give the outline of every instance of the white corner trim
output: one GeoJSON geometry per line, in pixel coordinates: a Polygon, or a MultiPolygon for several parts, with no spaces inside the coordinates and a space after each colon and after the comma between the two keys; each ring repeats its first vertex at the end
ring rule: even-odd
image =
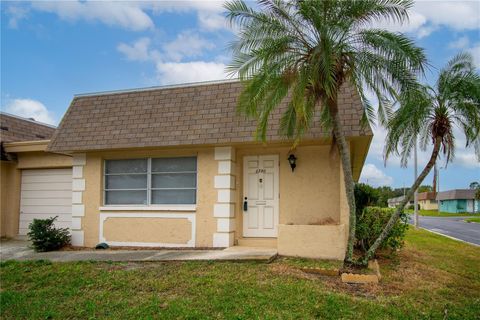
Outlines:
{"type": "Polygon", "coordinates": [[[72,194],[72,204],[82,204],[82,194],[84,194],[80,191],[73,191],[72,194]]]}
{"type": "Polygon", "coordinates": [[[234,242],[234,233],[232,232],[230,233],[214,233],[213,236],[213,247],[222,248],[229,247],[233,246],[234,242]]]}
{"type": "Polygon", "coordinates": [[[231,147],[215,147],[215,152],[214,159],[217,160],[234,160],[235,158],[235,149],[231,147]]]}
{"type": "Polygon", "coordinates": [[[105,206],[98,207],[100,211],[168,211],[189,212],[196,212],[196,205],[165,205],[143,206],[120,206],[109,205],[105,206]]]}
{"type": "Polygon", "coordinates": [[[81,218],[79,217],[72,217],[71,229],[74,230],[79,230],[83,229],[81,227],[81,218]]]}
{"type": "Polygon", "coordinates": [[[233,162],[229,160],[220,160],[222,161],[218,161],[218,173],[221,174],[233,174],[234,168],[235,167],[234,162],[233,162]]]}
{"type": "Polygon", "coordinates": [[[72,178],[83,178],[83,166],[79,165],[76,165],[72,167],[72,178]]]}
{"type": "Polygon", "coordinates": [[[234,189],[235,187],[235,177],[231,175],[216,175],[214,178],[214,187],[217,189],[234,189]]]}
{"type": "Polygon", "coordinates": [[[84,166],[86,163],[86,154],[84,153],[79,153],[77,154],[73,154],[73,166],[84,166]]]}
{"type": "Polygon", "coordinates": [[[72,204],[72,217],[83,217],[85,214],[85,206],[82,204],[72,204]]]}
{"type": "Polygon", "coordinates": [[[230,232],[235,231],[235,219],[225,218],[218,218],[217,221],[217,231],[220,232],[230,232]]]}
{"type": "Polygon", "coordinates": [[[225,204],[221,203],[223,204],[214,204],[214,217],[219,218],[225,218],[234,217],[234,212],[235,207],[234,204],[225,204]]]}
{"type": "Polygon", "coordinates": [[[72,191],[84,191],[85,189],[85,179],[72,179],[72,191]]]}
{"type": "Polygon", "coordinates": [[[235,190],[227,189],[219,189],[217,192],[217,202],[220,203],[235,203],[235,197],[236,193],[235,190]]]}
{"type": "Polygon", "coordinates": [[[133,213],[123,212],[121,213],[100,213],[99,238],[99,242],[105,242],[110,245],[117,246],[131,246],[154,247],[195,247],[196,231],[196,219],[195,214],[191,213],[133,213]],[[104,236],[103,232],[104,228],[104,222],[109,218],[123,218],[153,218],[188,219],[191,223],[191,238],[186,244],[166,243],[159,243],[137,242],[129,242],[107,241],[104,236]]]}
{"type": "Polygon", "coordinates": [[[76,230],[72,230],[71,233],[71,244],[74,246],[84,246],[84,231],[76,230]]]}

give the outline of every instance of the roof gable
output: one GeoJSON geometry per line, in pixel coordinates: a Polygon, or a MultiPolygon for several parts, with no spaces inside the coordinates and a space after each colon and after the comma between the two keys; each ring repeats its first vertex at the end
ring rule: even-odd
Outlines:
{"type": "MultiPolygon", "coordinates": [[[[229,81],[219,83],[204,83],[175,87],[155,88],[76,96],[73,100],[58,129],[48,147],[49,151],[66,152],[143,147],[180,146],[255,142],[254,134],[257,122],[236,113],[237,99],[242,89],[240,81],[229,81]]],[[[373,135],[369,127],[361,128],[360,123],[363,111],[358,94],[353,87],[343,87],[339,96],[339,111],[342,115],[345,136],[373,135]]],[[[285,140],[279,133],[280,117],[286,106],[285,101],[271,116],[267,133],[267,142],[285,140]]],[[[317,139],[327,137],[320,127],[318,114],[313,125],[304,139],[317,139]]]]}

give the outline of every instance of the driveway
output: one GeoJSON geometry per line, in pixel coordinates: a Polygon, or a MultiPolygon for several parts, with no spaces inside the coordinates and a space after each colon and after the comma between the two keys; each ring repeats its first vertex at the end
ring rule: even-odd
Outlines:
{"type": "MultiPolygon", "coordinates": [[[[480,245],[480,224],[476,223],[468,223],[463,221],[469,217],[437,217],[419,216],[419,227],[447,236],[462,240],[471,244],[480,245]]],[[[413,216],[412,214],[410,223],[412,223],[413,216]]]]}

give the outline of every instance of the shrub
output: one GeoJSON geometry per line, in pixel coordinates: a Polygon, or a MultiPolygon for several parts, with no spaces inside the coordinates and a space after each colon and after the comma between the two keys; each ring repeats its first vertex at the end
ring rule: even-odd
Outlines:
{"type": "Polygon", "coordinates": [[[44,219],[34,219],[32,223],[29,226],[30,231],[29,231],[28,235],[33,245],[34,250],[38,252],[50,251],[59,249],[66,245],[70,243],[71,237],[69,233],[68,228],[55,228],[54,223],[58,216],[50,218],[44,219]]]}
{"type": "MultiPolygon", "coordinates": [[[[395,211],[396,209],[391,208],[369,207],[365,207],[361,214],[357,214],[356,236],[357,248],[366,251],[375,241],[381,233],[391,216],[395,211]]],[[[403,247],[405,234],[408,228],[407,217],[406,213],[402,213],[399,220],[396,223],[389,234],[379,248],[395,250],[403,247]]]]}
{"type": "Polygon", "coordinates": [[[370,206],[374,206],[377,202],[379,198],[378,191],[372,187],[366,184],[360,183],[355,184],[354,193],[355,197],[356,211],[357,215],[361,213],[365,207],[370,206]]]}

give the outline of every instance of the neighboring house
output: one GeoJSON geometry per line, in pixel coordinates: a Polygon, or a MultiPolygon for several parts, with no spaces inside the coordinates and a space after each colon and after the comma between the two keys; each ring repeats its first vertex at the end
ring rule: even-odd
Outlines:
{"type": "Polygon", "coordinates": [[[476,190],[468,189],[456,189],[442,192],[438,192],[437,197],[439,212],[458,213],[464,212],[471,213],[476,213],[480,212],[480,201],[475,199],[475,194],[476,190]]]}
{"type": "Polygon", "coordinates": [[[436,199],[436,193],[434,192],[420,192],[422,193],[418,193],[417,198],[420,209],[425,210],[438,210],[438,203],[436,199]]]}
{"type": "MultiPolygon", "coordinates": [[[[400,197],[396,197],[388,199],[387,202],[389,208],[395,208],[400,205],[400,203],[404,200],[405,196],[398,196],[400,197]]],[[[414,202],[412,199],[407,205],[407,207],[414,204],[414,202]]]]}
{"type": "MultiPolygon", "coordinates": [[[[347,241],[349,217],[340,157],[332,153],[331,137],[320,128],[318,115],[304,140],[295,150],[291,150],[292,143],[279,136],[280,118],[287,102],[272,114],[267,133],[267,143],[258,142],[253,138],[257,123],[236,112],[237,99],[242,88],[238,81],[224,81],[79,95],[75,97],[49,144],[46,151],[73,156],[71,207],[72,241],[74,245],[92,247],[101,242],[116,246],[223,248],[236,245],[277,247],[279,254],[320,258],[343,259],[347,241]],[[288,158],[292,153],[296,158],[296,168],[292,170],[288,158]]],[[[360,125],[363,110],[357,91],[345,86],[339,95],[339,111],[343,120],[344,132],[349,143],[354,179],[358,181],[372,137],[371,129],[360,125]]]]}
{"type": "Polygon", "coordinates": [[[2,154],[0,176],[1,174],[0,227],[0,237],[14,237],[18,235],[25,235],[28,231],[28,226],[34,218],[45,218],[54,215],[59,215],[57,226],[66,227],[71,227],[71,186],[72,160],[70,156],[49,153],[45,151],[51,137],[55,131],[55,127],[32,120],[3,113],[0,113],[1,130],[0,137],[2,154]]]}

